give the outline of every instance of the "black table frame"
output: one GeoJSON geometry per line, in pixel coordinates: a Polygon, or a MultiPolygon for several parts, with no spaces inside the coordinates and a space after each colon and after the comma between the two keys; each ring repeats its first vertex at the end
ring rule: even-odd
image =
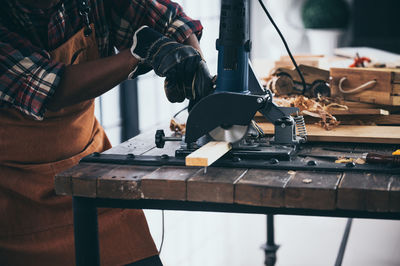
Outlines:
{"type": "Polygon", "coordinates": [[[291,208],[276,208],[252,206],[238,204],[216,203],[197,202],[141,199],[134,200],[90,198],[82,197],[73,197],[74,228],[75,238],[76,266],[100,265],[100,257],[99,246],[98,229],[97,208],[101,207],[110,208],[147,209],[194,211],[233,213],[258,214],[273,215],[277,214],[282,215],[297,215],[312,216],[335,217],[362,218],[400,220],[400,213],[377,212],[342,210],[319,210],[291,208]]]}

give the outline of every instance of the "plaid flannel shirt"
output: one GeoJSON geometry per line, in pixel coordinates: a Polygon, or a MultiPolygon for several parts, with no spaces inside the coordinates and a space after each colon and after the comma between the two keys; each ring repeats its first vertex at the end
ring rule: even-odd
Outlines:
{"type": "MultiPolygon", "coordinates": [[[[38,120],[42,120],[46,110],[45,105],[46,100],[53,95],[61,79],[65,65],[52,60],[48,52],[58,47],[65,42],[83,27],[83,21],[79,15],[78,0],[61,0],[59,4],[46,10],[26,8],[14,0],[6,1],[7,7],[3,7],[0,11],[0,108],[14,107],[38,120]]],[[[119,50],[131,47],[134,32],[143,25],[147,25],[181,43],[194,33],[200,38],[202,30],[201,22],[188,18],[179,5],[169,0],[88,0],[91,8],[90,19],[95,26],[96,32],[96,39],[101,57],[111,56],[114,52],[114,47],[119,50]]]]}

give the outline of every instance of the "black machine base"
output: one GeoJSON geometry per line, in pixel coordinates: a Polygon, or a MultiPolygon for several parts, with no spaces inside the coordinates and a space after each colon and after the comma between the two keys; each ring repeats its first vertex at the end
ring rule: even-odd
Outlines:
{"type": "MultiPolygon", "coordinates": [[[[244,159],[255,160],[268,160],[275,159],[281,161],[288,161],[292,158],[296,151],[296,146],[270,145],[261,145],[253,148],[243,147],[235,148],[226,154],[222,159],[234,160],[239,158],[240,160],[244,159]]],[[[194,149],[186,149],[182,148],[175,151],[175,156],[178,158],[184,158],[196,150],[194,149]]]]}
{"type": "MultiPolygon", "coordinates": [[[[234,168],[282,170],[307,171],[349,172],[364,172],[383,173],[398,174],[400,171],[400,167],[397,167],[389,165],[357,164],[341,164],[330,162],[325,162],[313,160],[301,159],[297,157],[287,161],[282,161],[278,159],[274,158],[266,160],[243,159],[239,157],[234,157],[230,158],[222,158],[212,165],[216,167],[223,167],[234,168]]],[[[118,164],[127,165],[152,166],[185,166],[185,158],[181,157],[176,157],[165,155],[158,156],[140,155],[129,154],[125,155],[115,154],[103,154],[95,153],[82,159],[81,162],[118,164]]]]}

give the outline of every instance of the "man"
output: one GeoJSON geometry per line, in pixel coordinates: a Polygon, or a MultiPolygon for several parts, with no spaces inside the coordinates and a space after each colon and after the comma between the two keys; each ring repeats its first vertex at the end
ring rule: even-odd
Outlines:
{"type": "MultiPolygon", "coordinates": [[[[111,148],[103,130],[94,117],[93,99],[112,88],[128,77],[133,78],[152,69],[160,76],[166,77],[165,91],[169,100],[173,102],[189,99],[195,101],[213,91],[211,77],[201,56],[198,40],[201,35],[202,27],[199,21],[191,20],[176,3],[165,0],[7,0],[0,11],[0,265],[74,265],[73,231],[71,198],[56,196],[53,187],[54,175],[75,165],[83,156],[111,148]],[[114,55],[115,47],[120,51],[114,55]]],[[[99,215],[99,232],[102,265],[161,265],[156,248],[150,234],[142,211],[132,210],[100,210],[99,215]]]]}

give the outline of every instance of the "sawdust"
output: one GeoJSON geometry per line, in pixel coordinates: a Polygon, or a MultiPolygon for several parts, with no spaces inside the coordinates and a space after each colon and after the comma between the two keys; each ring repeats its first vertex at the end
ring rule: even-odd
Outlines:
{"type": "Polygon", "coordinates": [[[342,157],[344,158],[340,158],[334,162],[338,164],[349,163],[353,163],[361,165],[366,163],[366,161],[364,159],[360,158],[346,158],[342,157]]]}
{"type": "Polygon", "coordinates": [[[170,130],[176,133],[185,134],[186,130],[186,123],[180,123],[176,120],[173,117],[170,122],[170,130]]]}
{"type": "Polygon", "coordinates": [[[330,130],[340,125],[340,123],[330,112],[331,109],[338,109],[347,110],[348,108],[347,106],[336,103],[333,99],[325,97],[320,97],[313,99],[311,99],[302,95],[293,95],[289,96],[285,96],[275,97],[274,101],[277,105],[285,107],[295,107],[299,108],[301,115],[306,115],[311,116],[316,118],[320,118],[320,120],[317,124],[326,130],[330,130]]]}

